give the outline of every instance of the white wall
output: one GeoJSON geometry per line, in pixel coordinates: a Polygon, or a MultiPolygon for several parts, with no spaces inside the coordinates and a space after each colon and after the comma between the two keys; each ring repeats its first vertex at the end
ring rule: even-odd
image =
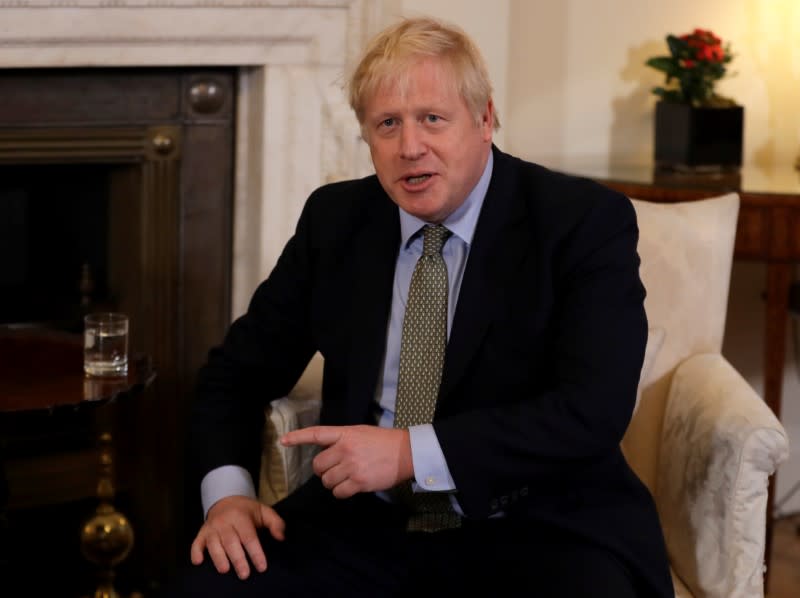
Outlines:
{"type": "MultiPolygon", "coordinates": [[[[430,14],[456,23],[472,35],[486,56],[504,128],[495,140],[505,151],[546,164],[578,159],[604,164],[645,163],[652,154],[652,118],[655,98],[649,90],[662,82],[659,73],[643,65],[648,57],[666,52],[666,34],[682,34],[696,27],[709,28],[730,43],[736,56],[730,67],[737,74],[720,82],[718,90],[745,106],[745,161],[766,168],[777,162],[792,163],[800,152],[800,1],[791,0],[673,0],[669,2],[644,2],[637,0],[538,0],[394,0],[403,15],[430,14]]],[[[760,394],[763,390],[763,297],[765,270],[761,264],[736,263],[733,268],[724,353],[760,394]]],[[[800,439],[800,385],[791,332],[787,332],[788,351],[784,383],[782,421],[792,440],[800,439]]],[[[796,447],[777,477],[777,499],[783,498],[800,478],[800,447],[796,447]]],[[[800,511],[800,491],[783,508],[800,511]]]]}
{"type": "Polygon", "coordinates": [[[778,160],[792,162],[800,151],[800,32],[800,2],[793,0],[674,0],[670,2],[642,2],[638,0],[511,0],[506,149],[521,156],[545,162],[565,156],[585,156],[617,163],[646,161],[652,153],[652,114],[655,101],[650,88],[663,82],[659,73],[643,64],[648,57],[667,53],[665,38],[667,33],[681,34],[698,27],[709,28],[731,44],[736,57],[731,65],[736,74],[719,82],[719,91],[745,106],[745,160],[764,166],[778,160]]]}
{"type": "Polygon", "coordinates": [[[506,128],[504,124],[506,109],[506,87],[509,43],[508,45],[509,25],[509,0],[494,0],[490,2],[485,0],[402,0],[402,15],[410,17],[425,15],[448,21],[461,27],[476,43],[480,49],[486,62],[494,88],[493,98],[501,120],[501,129],[494,134],[494,141],[501,147],[505,145],[506,128]]]}

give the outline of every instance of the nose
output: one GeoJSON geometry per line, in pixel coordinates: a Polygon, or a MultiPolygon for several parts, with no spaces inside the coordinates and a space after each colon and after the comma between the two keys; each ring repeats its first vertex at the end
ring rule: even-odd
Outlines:
{"type": "Polygon", "coordinates": [[[400,138],[400,154],[403,159],[410,160],[416,160],[423,156],[427,150],[427,148],[422,130],[421,132],[416,123],[406,123],[401,127],[400,138]]]}

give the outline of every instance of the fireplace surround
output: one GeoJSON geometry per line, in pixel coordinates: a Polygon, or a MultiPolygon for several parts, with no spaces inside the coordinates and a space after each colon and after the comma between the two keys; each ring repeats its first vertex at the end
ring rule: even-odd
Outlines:
{"type": "MultiPolygon", "coordinates": [[[[0,210],[15,217],[6,237],[13,241],[0,280],[10,296],[21,295],[20,301],[0,302],[0,320],[6,326],[50,328],[80,332],[82,314],[92,311],[121,311],[131,316],[130,347],[134,353],[144,352],[156,366],[157,380],[144,397],[117,405],[112,411],[77,418],[56,417],[19,419],[3,428],[10,492],[10,535],[20,534],[19,540],[35,535],[44,508],[78,522],[79,501],[94,497],[97,473],[95,439],[108,418],[114,429],[118,484],[141,545],[130,557],[139,585],[164,576],[182,529],[182,446],[193,377],[209,346],[219,340],[230,318],[231,235],[235,68],[131,68],[16,69],[0,71],[0,94],[5,100],[0,119],[0,170],[8,175],[0,182],[0,210]],[[94,427],[84,420],[97,417],[94,427]]],[[[68,543],[50,542],[34,551],[47,560],[48,549],[59,566],[77,556],[68,543]]],[[[19,550],[20,561],[11,567],[15,571],[36,560],[19,550]]]]}
{"type": "Polygon", "coordinates": [[[370,174],[371,167],[367,150],[341,88],[342,75],[366,39],[397,12],[397,1],[387,0],[113,0],[0,0],[0,69],[33,68],[128,67],[233,67],[237,70],[234,192],[232,314],[242,313],[256,284],[270,271],[291,232],[307,195],[321,183],[370,174]]]}
{"type": "MultiPolygon", "coordinates": [[[[155,366],[161,358],[175,376],[158,377],[159,395],[151,411],[138,415],[134,425],[143,427],[173,389],[179,403],[187,400],[189,378],[211,344],[217,342],[229,320],[244,311],[253,289],[268,273],[292,231],[306,197],[318,184],[371,173],[368,153],[340,86],[343,72],[365,40],[395,13],[393,0],[71,0],[0,0],[0,73],[9,76],[35,71],[69,71],[70,75],[119,72],[140,73],[186,68],[183,77],[199,76],[194,85],[209,102],[219,88],[209,89],[209,74],[222,70],[224,83],[232,86],[227,108],[232,127],[228,204],[196,205],[198,213],[183,213],[166,203],[132,216],[170,225],[178,234],[143,237],[140,253],[156,265],[152,279],[136,283],[161,288],[149,299],[163,318],[175,317],[186,326],[176,335],[132,331],[158,351],[155,366]],[[216,233],[210,237],[192,227],[205,209],[218,214],[216,233]],[[191,306],[181,300],[194,289],[214,287],[209,281],[217,281],[214,298],[191,306]],[[213,243],[222,243],[212,267],[198,262],[213,243]],[[187,325],[201,320],[204,326],[187,325]]],[[[188,160],[179,130],[154,124],[133,134],[116,132],[113,140],[91,135],[83,140],[85,152],[96,146],[122,145],[128,161],[154,159],[141,171],[120,169],[112,178],[117,191],[138,184],[153,185],[156,192],[176,185],[202,198],[203,178],[181,179],[181,165],[188,160]]],[[[148,572],[157,578],[169,572],[176,560],[173,519],[180,506],[177,497],[155,504],[154,525],[166,524],[165,532],[146,547],[159,568],[148,572]]],[[[63,98],[62,115],[80,107],[80,100],[63,98]]],[[[127,96],[124,112],[142,103],[135,94],[127,96]]],[[[192,83],[187,80],[182,93],[187,106],[192,100],[192,83]]],[[[0,135],[0,160],[5,148],[18,155],[20,147],[6,144],[0,135]]],[[[182,414],[177,408],[172,416],[176,425],[182,414]]],[[[34,141],[29,151],[41,151],[34,141]]],[[[160,473],[150,473],[158,484],[160,473]]],[[[36,96],[26,99],[29,108],[36,96]]]]}

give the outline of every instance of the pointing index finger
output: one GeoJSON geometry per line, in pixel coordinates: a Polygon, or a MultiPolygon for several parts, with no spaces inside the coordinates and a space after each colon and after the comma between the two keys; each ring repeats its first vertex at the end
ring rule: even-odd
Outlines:
{"type": "Polygon", "coordinates": [[[282,445],[287,446],[292,446],[304,444],[312,444],[322,446],[328,446],[338,441],[341,437],[342,433],[340,428],[335,426],[311,426],[286,433],[280,440],[282,445]]]}

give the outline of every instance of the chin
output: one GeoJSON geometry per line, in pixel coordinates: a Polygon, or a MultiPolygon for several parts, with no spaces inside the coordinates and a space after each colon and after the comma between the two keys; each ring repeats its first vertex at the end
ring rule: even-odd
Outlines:
{"type": "Polygon", "coordinates": [[[441,206],[434,205],[428,200],[405,200],[397,202],[400,207],[410,214],[416,217],[426,221],[432,222],[437,220],[442,210],[441,206]]]}
{"type": "Polygon", "coordinates": [[[405,208],[404,207],[405,211],[422,220],[433,223],[439,222],[443,218],[440,218],[439,213],[425,210],[413,209],[409,209],[405,208]]]}

